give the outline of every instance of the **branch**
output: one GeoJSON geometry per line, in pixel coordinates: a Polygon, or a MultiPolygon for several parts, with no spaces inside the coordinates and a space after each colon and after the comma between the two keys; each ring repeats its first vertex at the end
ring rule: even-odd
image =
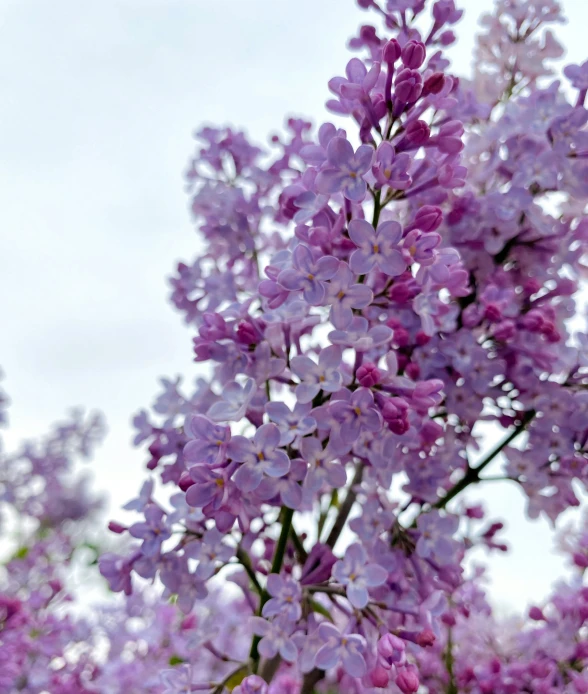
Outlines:
{"type": "Polygon", "coordinates": [[[326,544],[333,549],[344,527],[353,505],[356,499],[356,492],[354,488],[361,483],[362,478],[366,463],[360,462],[356,468],[355,474],[347,493],[345,500],[341,506],[338,515],[327,539],[326,544]]]}

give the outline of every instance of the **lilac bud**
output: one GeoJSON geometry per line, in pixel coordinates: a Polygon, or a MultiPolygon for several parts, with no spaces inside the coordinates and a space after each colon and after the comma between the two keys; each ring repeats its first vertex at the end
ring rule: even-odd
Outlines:
{"type": "Polygon", "coordinates": [[[407,142],[411,145],[420,145],[425,143],[430,138],[430,129],[427,123],[421,120],[415,120],[417,121],[412,121],[406,126],[405,135],[407,142]]]}
{"type": "Polygon", "coordinates": [[[418,634],[416,642],[418,646],[424,647],[428,647],[433,645],[436,640],[436,636],[430,628],[425,628],[418,634]]]}
{"type": "Polygon", "coordinates": [[[422,90],[422,77],[418,71],[404,67],[397,75],[395,81],[395,97],[401,102],[405,104],[415,102],[420,97],[422,90]]]}
{"type": "Polygon", "coordinates": [[[373,687],[382,689],[388,687],[390,676],[388,672],[382,665],[378,664],[372,671],[369,675],[370,681],[373,687]]]}
{"type": "Polygon", "coordinates": [[[425,45],[421,42],[411,40],[406,44],[402,50],[401,56],[403,64],[408,68],[415,70],[419,68],[424,62],[426,55],[426,50],[425,45]]]}
{"type": "Polygon", "coordinates": [[[425,232],[431,232],[436,230],[441,225],[443,218],[442,210],[438,207],[429,205],[425,205],[415,214],[414,227],[425,232]]]}
{"type": "Polygon", "coordinates": [[[260,677],[256,675],[252,675],[247,677],[242,681],[240,686],[235,689],[235,694],[267,694],[269,690],[268,684],[260,677]]]}
{"type": "Polygon", "coordinates": [[[381,374],[375,364],[371,363],[366,363],[359,367],[357,371],[357,379],[361,386],[370,388],[379,382],[381,374]]]}
{"type": "Polygon", "coordinates": [[[117,534],[121,534],[125,532],[128,528],[125,526],[115,521],[110,521],[108,525],[108,529],[112,532],[116,533],[117,534]]]}
{"type": "Polygon", "coordinates": [[[195,483],[191,476],[189,472],[185,471],[181,474],[178,484],[181,490],[185,492],[189,488],[195,483]]]}
{"type": "Polygon", "coordinates": [[[331,570],[337,560],[330,548],[326,545],[317,543],[311,550],[303,567],[300,581],[301,585],[309,585],[322,583],[330,578],[331,574],[331,570]]]}
{"type": "Polygon", "coordinates": [[[542,611],[539,607],[535,606],[531,606],[529,610],[529,618],[535,621],[544,621],[545,617],[542,611]]]}
{"type": "Polygon", "coordinates": [[[401,55],[402,51],[399,42],[395,39],[391,39],[385,44],[383,51],[383,60],[390,65],[395,63],[401,55]]]}
{"type": "Polygon", "coordinates": [[[415,666],[409,665],[399,670],[396,679],[396,684],[403,694],[414,694],[419,689],[419,679],[415,666]]]}
{"type": "Polygon", "coordinates": [[[435,73],[427,78],[423,86],[423,95],[434,94],[440,93],[443,89],[445,85],[445,77],[443,73],[435,73]]]}
{"type": "Polygon", "coordinates": [[[389,669],[394,665],[402,665],[406,662],[405,645],[403,640],[393,634],[389,633],[380,638],[377,645],[377,650],[381,663],[384,668],[389,669]]]}

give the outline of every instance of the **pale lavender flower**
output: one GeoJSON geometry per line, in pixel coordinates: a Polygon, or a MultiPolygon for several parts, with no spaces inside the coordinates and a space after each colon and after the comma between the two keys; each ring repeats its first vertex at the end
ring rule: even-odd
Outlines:
{"type": "Polygon", "coordinates": [[[265,603],[261,614],[265,618],[273,617],[281,614],[288,620],[296,622],[300,619],[302,614],[300,600],[301,602],[302,594],[300,584],[291,577],[284,577],[276,573],[268,575],[266,590],[273,597],[265,603]]]}
{"type": "Polygon", "coordinates": [[[193,679],[194,675],[192,665],[184,663],[171,669],[163,670],[160,674],[160,679],[164,687],[162,694],[191,694],[193,691],[193,679]]]}
{"type": "Polygon", "coordinates": [[[235,554],[235,550],[227,544],[223,542],[224,534],[220,533],[218,529],[215,527],[210,529],[206,530],[201,540],[196,540],[187,545],[184,553],[188,558],[197,559],[199,562],[195,572],[196,578],[200,580],[205,581],[211,577],[214,573],[218,563],[224,564],[230,560],[235,554]]]}
{"type": "Polygon", "coordinates": [[[405,190],[411,183],[411,178],[408,172],[411,162],[410,154],[404,153],[396,154],[394,146],[390,143],[385,141],[380,144],[377,150],[376,155],[375,162],[372,168],[372,172],[377,182],[379,188],[386,185],[396,190],[405,190]]]}
{"type": "Polygon", "coordinates": [[[367,555],[365,549],[359,543],[354,543],[347,548],[344,559],[338,561],[333,568],[332,575],[335,580],[346,587],[346,594],[351,604],[358,609],[364,608],[369,602],[368,588],[378,587],[387,581],[387,571],[377,564],[367,562],[367,555]]]}
{"type": "Polygon", "coordinates": [[[308,466],[306,462],[300,459],[291,460],[290,470],[287,475],[279,478],[264,477],[259,486],[255,491],[256,496],[262,500],[267,501],[278,498],[281,504],[289,508],[294,509],[300,508],[303,498],[302,486],[298,483],[305,479],[307,472],[308,466]]]}
{"type": "Polygon", "coordinates": [[[142,553],[148,557],[152,557],[158,554],[163,542],[171,537],[171,532],[164,519],[164,513],[156,504],[149,504],[145,509],[145,522],[138,522],[129,527],[129,532],[133,537],[144,540],[141,547],[142,553]]]}
{"type": "Polygon", "coordinates": [[[138,497],[129,502],[122,507],[126,510],[133,510],[143,512],[147,505],[151,502],[154,484],[153,479],[150,479],[143,483],[138,497]]]}
{"type": "Polygon", "coordinates": [[[241,491],[246,492],[252,491],[258,487],[262,480],[264,473],[272,477],[281,477],[289,471],[290,461],[286,453],[278,448],[281,436],[279,429],[275,424],[269,423],[261,426],[256,432],[252,441],[242,436],[234,436],[228,447],[228,456],[233,460],[242,463],[234,477],[235,484],[241,491]]]}
{"type": "Polygon", "coordinates": [[[291,445],[297,447],[296,440],[313,432],[316,428],[316,420],[309,414],[311,409],[310,403],[303,404],[298,402],[292,411],[283,402],[268,402],[265,409],[271,421],[278,425],[281,433],[280,446],[291,445]]]}
{"type": "Polygon", "coordinates": [[[233,690],[233,694],[268,694],[269,688],[267,682],[257,675],[250,675],[243,680],[240,685],[233,690]]]}
{"type": "Polygon", "coordinates": [[[355,202],[361,202],[365,197],[367,190],[367,184],[363,177],[370,168],[373,160],[373,149],[368,145],[361,145],[355,153],[353,148],[347,139],[338,136],[331,139],[327,148],[328,167],[319,173],[315,182],[316,190],[320,193],[331,195],[341,191],[346,198],[355,202]]]}
{"type": "Polygon", "coordinates": [[[347,400],[336,400],[329,405],[329,413],[337,422],[339,426],[332,436],[333,442],[337,444],[336,451],[340,448],[339,441],[348,446],[353,444],[359,437],[361,431],[366,430],[372,432],[378,432],[382,427],[382,419],[378,410],[375,406],[372,392],[368,389],[362,387],[353,392],[347,400]]]}
{"type": "Polygon", "coordinates": [[[283,660],[291,663],[296,661],[298,654],[298,650],[291,636],[295,623],[283,616],[281,616],[271,621],[259,617],[251,617],[250,622],[252,626],[253,633],[262,637],[257,649],[263,657],[270,659],[279,653],[283,660]]]}
{"type": "Polygon", "coordinates": [[[208,411],[208,417],[214,421],[238,421],[242,419],[246,412],[249,405],[256,394],[257,387],[254,379],[248,377],[243,386],[234,381],[228,384],[223,389],[220,401],[213,404],[208,411]]]}
{"type": "Polygon", "coordinates": [[[322,305],[326,294],[326,281],[331,279],[335,274],[338,268],[339,261],[334,256],[323,256],[315,260],[311,251],[305,244],[299,244],[295,249],[292,255],[292,267],[283,270],[278,274],[277,282],[289,291],[302,290],[304,299],[311,305],[322,305]]]}
{"type": "Polygon", "coordinates": [[[350,238],[358,248],[350,256],[349,265],[352,271],[357,274],[366,274],[377,266],[384,274],[394,277],[402,274],[406,268],[406,264],[399,246],[402,239],[402,227],[397,222],[387,221],[379,224],[377,230],[366,220],[356,219],[350,222],[348,228],[350,238]]]}
{"type": "Polygon", "coordinates": [[[322,623],[319,628],[320,637],[325,642],[316,655],[315,666],[323,670],[328,670],[333,668],[340,662],[347,673],[353,677],[362,677],[366,674],[367,668],[364,656],[365,648],[365,639],[358,634],[342,635],[334,625],[329,623],[322,623]]]}
{"type": "Polygon", "coordinates": [[[460,546],[452,537],[458,529],[459,521],[458,516],[448,515],[443,515],[437,510],[421,515],[418,520],[417,525],[420,535],[416,545],[416,554],[424,559],[429,558],[442,565],[452,563],[455,559],[460,546]]]}
{"type": "Polygon", "coordinates": [[[321,390],[327,392],[336,392],[341,388],[342,378],[339,369],[342,356],[341,349],[336,346],[330,346],[320,351],[318,364],[305,355],[297,355],[291,361],[291,371],[303,381],[297,386],[295,392],[298,402],[302,404],[310,403],[318,394],[321,390]]]}
{"type": "Polygon", "coordinates": [[[383,345],[390,341],[393,335],[393,331],[387,325],[377,325],[368,329],[369,324],[367,319],[361,316],[354,316],[350,324],[346,330],[336,330],[332,331],[328,334],[328,338],[333,344],[354,349],[358,352],[366,352],[383,345]]]}
{"type": "Polygon", "coordinates": [[[586,61],[580,65],[570,64],[564,68],[564,73],[574,87],[579,90],[582,91],[588,90],[588,61],[586,61]]]}
{"type": "Polygon", "coordinates": [[[332,488],[340,488],[344,486],[347,478],[344,466],[338,461],[334,459],[336,456],[330,446],[324,449],[318,439],[314,437],[306,437],[301,441],[300,452],[304,459],[309,465],[309,469],[304,482],[304,488],[311,493],[315,493],[326,483],[332,488]]]}
{"type": "Polygon", "coordinates": [[[210,465],[217,465],[223,463],[226,457],[226,448],[231,436],[230,428],[226,426],[216,425],[207,418],[201,415],[188,417],[185,426],[185,432],[192,440],[188,442],[184,448],[184,456],[186,461],[210,465]]]}
{"type": "Polygon", "coordinates": [[[353,309],[362,309],[370,305],[374,297],[372,290],[364,284],[354,283],[355,275],[346,263],[341,261],[338,269],[335,275],[329,283],[327,289],[327,304],[331,306],[329,317],[335,328],[345,330],[351,322],[353,317],[353,309]]]}

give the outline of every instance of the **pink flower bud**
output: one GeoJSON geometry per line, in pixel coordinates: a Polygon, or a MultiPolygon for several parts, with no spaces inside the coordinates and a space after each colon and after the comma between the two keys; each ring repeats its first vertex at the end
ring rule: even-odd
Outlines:
{"type": "Polygon", "coordinates": [[[440,225],[443,219],[443,215],[441,209],[438,207],[430,205],[425,205],[416,213],[414,221],[411,226],[425,232],[435,231],[440,225]]]}
{"type": "Polygon", "coordinates": [[[532,606],[529,610],[529,617],[531,620],[538,621],[543,621],[545,620],[545,616],[540,608],[536,606],[532,606]]]}
{"type": "Polygon", "coordinates": [[[179,488],[184,492],[195,483],[188,472],[186,471],[181,474],[178,484],[179,488]]]}
{"type": "Polygon", "coordinates": [[[125,526],[115,521],[110,521],[108,525],[108,529],[112,532],[117,534],[121,534],[125,532],[128,528],[125,526]]]}
{"type": "Polygon", "coordinates": [[[371,363],[366,363],[359,367],[357,371],[357,379],[361,386],[370,388],[379,382],[381,375],[375,364],[371,363]]]}
{"type": "Polygon", "coordinates": [[[430,129],[427,123],[421,120],[412,120],[406,127],[405,134],[406,142],[411,145],[421,145],[428,141],[430,134],[430,129]]]}
{"type": "MultiPolygon", "coordinates": [[[[436,636],[430,628],[424,628],[417,637],[416,644],[422,647],[428,647],[433,645],[436,640],[436,636]]],[[[455,618],[453,621],[455,622],[455,618]]]]}
{"type": "Polygon", "coordinates": [[[382,665],[378,664],[372,671],[369,676],[370,681],[372,685],[377,688],[386,688],[388,685],[390,680],[390,676],[388,672],[382,665]]]}
{"type": "Polygon", "coordinates": [[[377,650],[381,663],[384,668],[389,669],[394,665],[402,665],[406,662],[405,644],[402,639],[393,634],[389,633],[379,639],[377,646],[377,650]]]}
{"type": "Polygon", "coordinates": [[[414,694],[419,689],[419,679],[415,666],[409,665],[399,670],[396,679],[396,686],[405,694],[414,694]]]}

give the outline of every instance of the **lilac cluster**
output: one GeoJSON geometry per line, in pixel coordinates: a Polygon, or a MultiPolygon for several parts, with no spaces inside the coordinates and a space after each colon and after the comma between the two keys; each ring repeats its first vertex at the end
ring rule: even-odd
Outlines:
{"type": "MultiPolygon", "coordinates": [[[[360,0],[359,5],[384,21],[386,36],[367,24],[350,43],[358,53],[330,83],[329,111],[347,119],[348,130],[325,122],[313,137],[309,122],[291,119],[286,139],[274,138],[271,152],[264,152],[234,130],[206,128],[197,135],[203,144],[188,173],[192,210],[207,247],[191,266],[180,263],[171,298],[194,330],[194,360],[208,368],[193,390],[166,379],[151,415],[143,410],[135,419],[137,444],[148,442],[148,469],[173,488],[168,502],[152,477],[126,508],[141,514],[134,524],[111,523],[111,530],[135,539],[127,551],[101,557],[100,568],[113,590],[132,596],[142,581],[157,582],[187,616],[209,601],[227,581],[237,586],[251,644],[237,658],[218,658],[222,681],[196,666],[197,653],[163,676],[170,691],[312,694],[323,680],[343,694],[365,694],[380,689],[416,693],[421,680],[430,692],[440,691],[426,663],[442,668],[448,692],[457,693],[452,636],[446,633],[459,610],[486,613],[482,597],[464,577],[463,558],[473,546],[504,552],[500,522],[486,523],[481,510],[455,500],[469,487],[491,479],[517,484],[528,498],[528,515],[555,519],[575,505],[588,477],[587,340],[569,331],[588,238],[586,218],[587,90],[586,65],[565,68],[574,93],[571,104],[561,83],[545,81],[562,50],[547,26],[562,19],[554,0],[499,1],[479,40],[475,81],[456,79],[442,50],[454,41],[452,26],[462,17],[452,0],[360,0]],[[489,427],[496,445],[486,446],[482,437],[489,427]]],[[[566,691],[532,689],[524,677],[512,688],[475,673],[458,684],[473,692],[566,691]]],[[[579,587],[570,599],[583,606],[586,593],[579,587]]],[[[575,623],[566,648],[583,628],[575,623]]]]}

